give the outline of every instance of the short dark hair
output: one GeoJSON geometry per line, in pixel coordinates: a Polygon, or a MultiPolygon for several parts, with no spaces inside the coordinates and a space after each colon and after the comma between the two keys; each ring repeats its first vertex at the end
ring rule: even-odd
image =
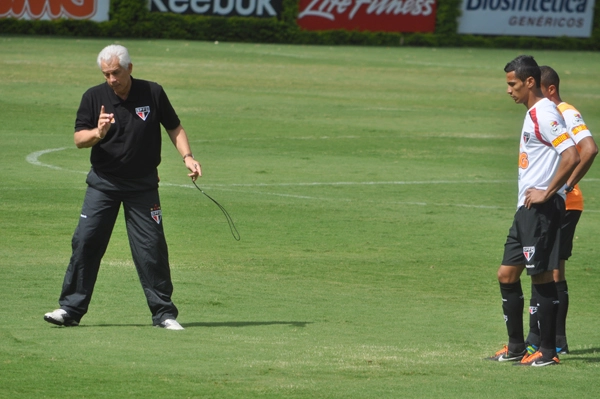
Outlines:
{"type": "Polygon", "coordinates": [[[556,88],[558,94],[559,90],[560,79],[557,72],[552,68],[548,66],[540,66],[541,74],[541,83],[544,87],[548,87],[553,84],[556,88]]]}
{"type": "Polygon", "coordinates": [[[537,63],[532,56],[526,55],[520,55],[510,62],[505,65],[504,71],[507,73],[515,71],[515,75],[519,80],[524,81],[529,77],[533,77],[536,83],[536,87],[540,88],[541,78],[541,72],[540,68],[537,63]]]}

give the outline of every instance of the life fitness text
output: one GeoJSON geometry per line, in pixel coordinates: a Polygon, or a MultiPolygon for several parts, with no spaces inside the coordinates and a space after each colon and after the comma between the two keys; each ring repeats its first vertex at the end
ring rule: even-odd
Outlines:
{"type": "Polygon", "coordinates": [[[299,6],[298,25],[305,29],[314,30],[340,29],[397,32],[433,32],[435,27],[435,15],[436,7],[435,0],[300,0],[299,6]]]}

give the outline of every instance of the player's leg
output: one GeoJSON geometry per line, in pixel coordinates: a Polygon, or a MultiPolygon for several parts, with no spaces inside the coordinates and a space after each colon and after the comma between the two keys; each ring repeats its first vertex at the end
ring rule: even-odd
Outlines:
{"type": "MultiPolygon", "coordinates": [[[[556,286],[559,303],[557,314],[556,339],[557,354],[567,354],[569,352],[566,334],[566,322],[569,305],[569,298],[568,285],[566,279],[556,282],[556,286]]],[[[563,259],[561,263],[564,270],[565,261],[563,259]]]]}
{"type": "Polygon", "coordinates": [[[513,353],[521,354],[525,348],[523,329],[523,320],[524,298],[520,277],[524,269],[524,265],[511,266],[501,265],[498,271],[498,278],[502,300],[502,307],[508,335],[508,350],[513,353]]]}
{"type": "Polygon", "coordinates": [[[528,354],[530,355],[539,349],[540,343],[540,334],[537,311],[538,311],[537,300],[535,296],[535,291],[532,283],[531,288],[531,296],[529,304],[529,332],[526,339],[527,347],[528,354]]]}
{"type": "Polygon", "coordinates": [[[78,225],[72,239],[72,255],[64,279],[62,290],[59,301],[60,308],[66,311],[72,320],[79,322],[88,309],[94,288],[102,258],[107,248],[120,207],[120,201],[101,191],[88,186],[85,196],[78,225]]]}
{"type": "Polygon", "coordinates": [[[177,319],[178,311],[171,299],[173,291],[168,256],[168,250],[163,227],[162,212],[157,189],[137,193],[123,200],[127,230],[132,256],[152,315],[153,325],[159,325],[167,319],[177,319]]]}
{"type": "Polygon", "coordinates": [[[544,359],[552,359],[556,357],[556,318],[558,307],[558,296],[555,284],[553,280],[553,275],[552,271],[549,271],[532,276],[532,280],[533,294],[537,301],[537,316],[540,334],[539,350],[544,359]]]}
{"type": "Polygon", "coordinates": [[[556,195],[545,203],[533,205],[526,216],[529,220],[522,225],[529,227],[522,234],[527,237],[523,240],[532,249],[533,253],[526,266],[528,273],[532,279],[532,295],[537,301],[537,313],[540,335],[540,345],[539,352],[522,361],[535,366],[557,364],[558,360],[556,353],[556,315],[558,307],[558,297],[554,280],[553,271],[559,264],[559,254],[558,247],[560,240],[560,230],[564,209],[564,202],[560,196],[556,195]]]}
{"type": "MultiPolygon", "coordinates": [[[[530,355],[539,349],[541,342],[540,331],[540,327],[538,319],[538,299],[536,296],[536,292],[532,283],[531,290],[531,294],[529,310],[529,331],[526,339],[528,355],[530,355]]],[[[555,262],[558,262],[558,257],[560,246],[555,244],[549,257],[555,262]]],[[[558,270],[554,270],[555,273],[558,270]]]]}
{"type": "Polygon", "coordinates": [[[557,316],[556,338],[557,342],[557,351],[560,354],[568,353],[568,345],[566,335],[566,322],[569,305],[569,298],[568,287],[566,277],[566,262],[570,257],[572,253],[574,235],[576,227],[582,212],[578,210],[567,210],[561,227],[560,248],[560,260],[559,269],[554,271],[554,281],[555,279],[558,294],[559,304],[557,316]]]}
{"type": "Polygon", "coordinates": [[[518,235],[518,220],[516,214],[515,218],[507,236],[502,263],[498,270],[497,276],[500,287],[500,291],[502,299],[502,307],[508,338],[508,344],[489,358],[490,360],[501,361],[517,361],[521,360],[525,353],[525,346],[523,332],[523,312],[524,304],[523,293],[521,285],[520,277],[524,269],[525,259],[518,235]]]}

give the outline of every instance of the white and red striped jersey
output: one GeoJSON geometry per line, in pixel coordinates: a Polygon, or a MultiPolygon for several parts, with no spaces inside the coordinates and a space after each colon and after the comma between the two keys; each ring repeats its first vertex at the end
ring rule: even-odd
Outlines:
{"type": "MultiPolygon", "coordinates": [[[[521,136],[519,162],[518,207],[524,205],[526,189],[533,188],[544,190],[548,187],[559,165],[561,153],[568,148],[575,145],[568,133],[563,119],[553,102],[545,98],[532,106],[527,112],[524,122],[521,136]]],[[[565,194],[559,189],[559,193],[564,199],[565,194]]]]}

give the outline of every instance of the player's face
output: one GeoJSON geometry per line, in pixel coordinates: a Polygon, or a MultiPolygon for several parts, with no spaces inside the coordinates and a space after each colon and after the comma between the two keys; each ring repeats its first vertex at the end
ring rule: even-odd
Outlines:
{"type": "Polygon", "coordinates": [[[114,57],[108,62],[101,61],[101,70],[107,82],[118,96],[126,96],[129,92],[131,81],[130,77],[132,69],[132,64],[129,64],[128,68],[124,68],[120,65],[117,57],[114,57]]]}
{"type": "Polygon", "coordinates": [[[507,90],[507,94],[509,94],[517,104],[521,104],[525,103],[528,97],[529,89],[525,82],[522,81],[515,76],[515,72],[511,71],[506,73],[507,90]]]}

